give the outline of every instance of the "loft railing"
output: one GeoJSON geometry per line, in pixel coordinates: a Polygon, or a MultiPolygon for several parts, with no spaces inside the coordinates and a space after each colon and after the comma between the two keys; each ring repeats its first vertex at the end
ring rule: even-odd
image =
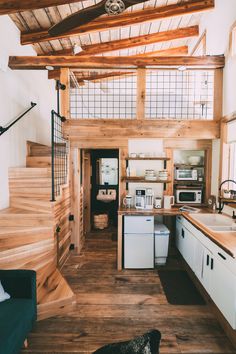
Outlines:
{"type": "Polygon", "coordinates": [[[57,196],[60,194],[60,189],[62,185],[67,183],[68,173],[68,153],[69,149],[68,142],[63,136],[63,124],[66,120],[66,118],[62,116],[58,113],[53,110],[51,112],[51,162],[52,184],[51,201],[55,201],[57,196]]]}
{"type": "Polygon", "coordinates": [[[22,113],[22,114],[12,121],[8,123],[8,125],[4,127],[0,126],[0,136],[10,129],[13,125],[14,125],[30,111],[34,108],[37,104],[33,102],[31,102],[31,106],[22,113]]]}

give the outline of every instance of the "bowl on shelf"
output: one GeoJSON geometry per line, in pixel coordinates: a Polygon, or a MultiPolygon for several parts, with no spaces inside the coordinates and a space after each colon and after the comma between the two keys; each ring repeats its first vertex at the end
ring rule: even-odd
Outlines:
{"type": "Polygon", "coordinates": [[[188,161],[190,165],[199,165],[201,161],[201,156],[189,156],[188,161]]]}
{"type": "Polygon", "coordinates": [[[164,181],[168,179],[168,171],[164,170],[163,171],[159,171],[158,175],[159,179],[164,181]]]}

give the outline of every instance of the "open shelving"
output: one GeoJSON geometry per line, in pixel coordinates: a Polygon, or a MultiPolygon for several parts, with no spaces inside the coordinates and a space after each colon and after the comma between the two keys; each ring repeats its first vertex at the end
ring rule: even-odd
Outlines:
{"type": "Polygon", "coordinates": [[[131,177],[123,176],[122,179],[122,181],[125,181],[127,183],[138,183],[136,182],[141,183],[171,183],[171,180],[167,179],[169,180],[159,180],[161,179],[154,180],[150,180],[144,179],[146,178],[141,176],[139,177],[131,177]]]}

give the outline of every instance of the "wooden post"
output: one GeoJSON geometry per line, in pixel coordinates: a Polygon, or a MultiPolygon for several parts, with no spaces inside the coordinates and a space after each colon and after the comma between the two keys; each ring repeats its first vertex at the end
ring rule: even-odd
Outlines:
{"type": "MultiPolygon", "coordinates": [[[[125,197],[126,191],[126,184],[122,179],[123,176],[126,176],[126,162],[125,158],[127,157],[128,153],[128,147],[126,148],[120,148],[119,151],[119,206],[123,205],[122,204],[123,198],[125,197]]],[[[128,140],[127,143],[128,145],[128,140]]]]}
{"type": "Polygon", "coordinates": [[[137,107],[136,117],[138,120],[142,120],[145,119],[145,108],[146,88],[146,69],[144,68],[138,68],[137,71],[137,103],[136,107],[137,107]]]}
{"type": "Polygon", "coordinates": [[[216,69],[214,72],[214,96],[213,101],[214,99],[213,114],[214,120],[219,121],[222,117],[222,111],[223,91],[223,69],[216,69]]]}
{"type": "Polygon", "coordinates": [[[122,227],[123,217],[122,215],[118,215],[118,235],[117,252],[117,268],[118,270],[122,270],[122,250],[123,240],[122,227]]]}
{"type": "Polygon", "coordinates": [[[66,89],[60,91],[60,97],[61,101],[60,110],[61,115],[67,118],[68,120],[70,117],[70,78],[69,69],[67,68],[62,68],[60,74],[60,82],[65,85],[66,85],[66,89]]]}
{"type": "Polygon", "coordinates": [[[166,162],[167,166],[166,169],[167,170],[169,175],[169,179],[171,180],[171,183],[167,183],[166,186],[166,190],[164,191],[164,195],[173,195],[174,191],[174,170],[173,153],[173,149],[171,148],[165,148],[166,156],[167,157],[171,159],[167,161],[166,162]]]}

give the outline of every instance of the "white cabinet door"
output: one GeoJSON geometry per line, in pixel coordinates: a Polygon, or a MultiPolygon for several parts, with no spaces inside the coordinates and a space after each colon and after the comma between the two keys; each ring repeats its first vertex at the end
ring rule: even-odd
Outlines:
{"type": "Polygon", "coordinates": [[[154,234],[124,234],[124,268],[133,269],[149,269],[154,268],[154,234]]]}
{"type": "Polygon", "coordinates": [[[182,224],[177,218],[176,227],[176,245],[177,249],[181,252],[179,253],[183,253],[181,251],[181,236],[182,224]]]}
{"type": "Polygon", "coordinates": [[[211,286],[209,294],[216,305],[222,313],[228,322],[229,322],[233,329],[236,329],[236,277],[223,263],[224,259],[221,259],[221,257],[218,253],[213,259],[213,263],[211,271],[212,272],[211,279],[211,286]]]}
{"type": "Polygon", "coordinates": [[[214,261],[212,252],[209,250],[204,246],[203,246],[204,248],[202,264],[202,276],[200,280],[202,284],[206,290],[209,294],[209,296],[211,292],[212,274],[212,273],[214,261]]]}

